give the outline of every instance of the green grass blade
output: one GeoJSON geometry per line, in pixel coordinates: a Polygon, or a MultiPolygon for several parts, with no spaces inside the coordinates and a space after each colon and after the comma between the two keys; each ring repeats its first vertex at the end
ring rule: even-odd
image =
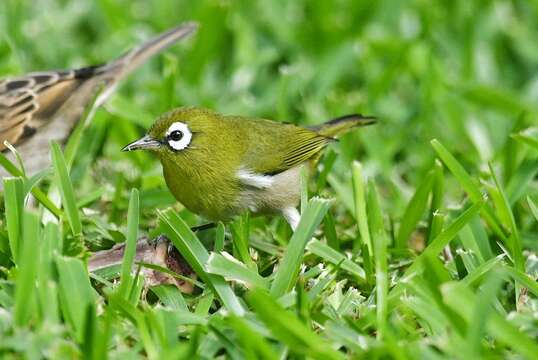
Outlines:
{"type": "MultiPolygon", "coordinates": [[[[430,142],[440,158],[458,180],[471,199],[475,203],[482,201],[483,195],[473,179],[463,167],[456,159],[438,140],[435,139],[430,142]]],[[[482,212],[486,220],[498,236],[505,239],[506,235],[500,226],[498,221],[495,217],[491,208],[488,204],[484,204],[482,212]]]]}
{"type": "MultiPolygon", "coordinates": [[[[524,271],[525,269],[525,262],[522,251],[522,246],[521,241],[515,220],[507,197],[497,178],[491,163],[488,164],[491,175],[495,183],[495,188],[491,187],[490,189],[490,193],[496,205],[499,216],[504,222],[505,226],[510,229],[510,234],[504,242],[509,251],[511,259],[513,259],[515,268],[524,271]]],[[[515,292],[515,300],[520,298],[521,288],[516,281],[515,292]]],[[[517,309],[520,309],[520,302],[516,300],[516,305],[517,309]]]]}
{"type": "Polygon", "coordinates": [[[509,248],[511,250],[511,254],[514,259],[516,269],[524,272],[524,260],[522,250],[522,246],[521,241],[515,219],[508,200],[498,180],[491,164],[489,164],[490,171],[499,193],[500,194],[499,211],[504,214],[509,227],[511,233],[506,244],[509,248]]]}
{"type": "Polygon", "coordinates": [[[483,197],[482,193],[478,187],[475,182],[468,173],[463,167],[456,159],[438,140],[435,139],[430,142],[440,158],[459,181],[472,200],[475,202],[481,201],[482,197],[483,197]]]}
{"type": "Polygon", "coordinates": [[[133,284],[133,278],[131,274],[135,257],[138,237],[139,217],[139,195],[137,189],[132,189],[127,216],[127,229],[125,249],[121,269],[120,285],[118,291],[121,297],[127,299],[133,284]]]}
{"type": "Polygon", "coordinates": [[[85,327],[86,310],[89,305],[94,303],[96,298],[95,292],[91,286],[87,272],[82,262],[78,259],[61,256],[57,256],[55,261],[59,278],[59,283],[61,306],[63,315],[67,320],[74,332],[76,339],[80,342],[82,341],[85,327]]]}
{"type": "Polygon", "coordinates": [[[459,238],[463,245],[466,250],[470,250],[476,257],[479,263],[483,263],[486,258],[482,252],[480,247],[469,225],[462,228],[459,238]]]}
{"type": "Polygon", "coordinates": [[[428,245],[442,230],[444,220],[444,216],[442,213],[442,206],[444,191],[444,176],[442,163],[436,158],[434,165],[433,174],[432,194],[429,218],[428,223],[428,245]]]}
{"type": "Polygon", "coordinates": [[[323,221],[324,225],[324,232],[327,243],[330,247],[337,251],[341,250],[340,249],[340,245],[338,237],[336,230],[336,226],[334,217],[330,211],[328,211],[323,221]]]}
{"type": "Polygon", "coordinates": [[[23,203],[24,199],[23,194],[23,182],[21,178],[4,178],[3,180],[5,192],[4,191],[5,214],[9,245],[13,261],[18,264],[19,260],[19,251],[21,244],[21,236],[23,217],[23,203]]]}
{"type": "Polygon", "coordinates": [[[54,259],[62,253],[63,245],[63,241],[58,224],[49,221],[45,226],[41,240],[40,255],[40,260],[38,278],[39,286],[38,286],[40,309],[43,319],[51,324],[56,324],[60,322],[60,317],[58,299],[58,287],[55,276],[54,259]]]}
{"type": "Polygon", "coordinates": [[[403,249],[407,247],[407,242],[421,219],[427,206],[429,195],[433,185],[434,179],[434,173],[430,172],[418,186],[416,191],[405,210],[404,214],[400,223],[400,227],[396,239],[395,247],[403,249]]]}
{"type": "MultiPolygon", "coordinates": [[[[307,328],[303,322],[290,312],[284,309],[272,298],[263,290],[257,289],[250,292],[248,296],[248,300],[255,310],[257,315],[269,329],[274,337],[283,342],[295,353],[303,354],[316,359],[343,359],[342,355],[331,347],[326,341],[307,328]]],[[[306,213],[309,211],[307,207],[306,213]]]]}
{"type": "Polygon", "coordinates": [[[209,259],[209,254],[195,234],[191,231],[189,226],[173,211],[159,212],[158,213],[166,234],[195,272],[203,279],[205,283],[212,287],[222,302],[228,310],[237,315],[242,316],[245,311],[243,307],[229,286],[221,276],[210,274],[203,270],[209,259]]]}
{"type": "Polygon", "coordinates": [[[256,272],[245,264],[234,258],[233,256],[226,252],[216,253],[212,252],[204,269],[209,273],[219,275],[223,277],[228,281],[236,281],[243,284],[249,288],[255,287],[268,288],[268,280],[263,278],[256,272]]]}
{"type": "MultiPolygon", "coordinates": [[[[35,198],[46,208],[57,218],[61,218],[60,217],[62,213],[60,209],[48,198],[46,194],[42,192],[39,188],[33,187],[32,186],[31,191],[35,198]]],[[[15,177],[24,177],[23,172],[18,169],[14,164],[1,153],[0,154],[0,165],[10,174],[15,177]]]]}
{"type": "Polygon", "coordinates": [[[262,359],[275,360],[279,359],[273,349],[270,343],[264,338],[264,334],[258,333],[245,319],[235,316],[230,316],[226,318],[227,324],[232,328],[238,337],[241,345],[245,350],[246,352],[251,354],[250,358],[254,359],[258,358],[262,359]]]}
{"type": "Polygon", "coordinates": [[[524,144],[525,144],[535,149],[538,149],[538,127],[530,127],[516,134],[512,135],[512,137],[524,144]]]}
{"type": "Polygon", "coordinates": [[[493,314],[487,324],[488,332],[494,337],[498,339],[526,357],[526,358],[531,359],[535,357],[538,352],[538,345],[534,339],[521,332],[519,328],[509,322],[498,314],[493,314]]]}
{"type": "Polygon", "coordinates": [[[486,333],[486,324],[491,315],[494,310],[492,305],[494,301],[498,301],[497,294],[502,284],[502,280],[499,275],[494,272],[491,272],[481,288],[480,298],[477,298],[472,305],[474,309],[471,321],[467,330],[467,338],[468,342],[467,347],[469,347],[472,354],[469,358],[480,358],[483,338],[486,333]]]}
{"type": "MultiPolygon", "coordinates": [[[[488,334],[511,347],[517,352],[530,359],[534,358],[538,351],[538,344],[514,325],[497,313],[492,310],[486,321],[485,327],[488,334]]],[[[473,295],[469,289],[460,284],[451,283],[449,286],[444,286],[442,290],[445,301],[450,307],[461,314],[468,322],[472,322],[473,308],[468,305],[482,300],[473,295]]]]}
{"type": "Polygon", "coordinates": [[[430,244],[433,239],[434,239],[442,232],[445,220],[445,216],[444,214],[439,212],[435,212],[431,218],[431,221],[428,236],[428,244],[430,244]]]}
{"type": "Polygon", "coordinates": [[[538,207],[534,201],[529,197],[527,197],[527,202],[532,213],[536,220],[537,222],[538,220],[538,207]]]}
{"type": "Polygon", "coordinates": [[[4,141],[3,145],[12,153],[16,160],[19,166],[17,169],[21,172],[23,178],[26,178],[26,171],[20,154],[14,146],[7,141],[4,141]]]}
{"type": "Polygon", "coordinates": [[[338,157],[337,153],[333,150],[329,148],[325,153],[324,158],[322,164],[323,165],[321,170],[317,176],[316,187],[318,192],[325,187],[327,180],[327,176],[329,175],[332,168],[335,162],[338,157]]]}
{"type": "Polygon", "coordinates": [[[42,323],[51,324],[60,324],[61,321],[59,301],[59,294],[58,287],[57,283],[51,280],[46,281],[39,279],[38,295],[39,303],[39,307],[40,313],[42,317],[42,323]]]}
{"type": "Polygon", "coordinates": [[[477,267],[471,272],[468,273],[466,277],[461,280],[461,283],[467,286],[469,286],[473,284],[494,269],[502,265],[502,260],[503,262],[504,254],[499,256],[495,257],[488,260],[477,267]]]}
{"type": "Polygon", "coordinates": [[[200,296],[198,300],[198,302],[194,311],[195,314],[200,316],[207,317],[209,314],[209,312],[214,300],[214,293],[210,290],[205,290],[200,296]]]}
{"type": "Polygon", "coordinates": [[[71,228],[71,230],[74,236],[80,236],[82,233],[82,225],[75,199],[73,187],[69,177],[65,160],[58,144],[56,143],[51,143],[52,160],[56,177],[67,219],[71,228]]]}
{"type": "Polygon", "coordinates": [[[250,221],[250,214],[246,212],[236,219],[231,225],[231,230],[233,237],[234,250],[236,250],[239,258],[253,271],[258,271],[255,263],[252,259],[249,252],[250,221]]]}
{"type": "Polygon", "coordinates": [[[143,345],[143,347],[149,359],[157,359],[158,349],[152,336],[143,312],[130,302],[115,293],[109,294],[108,299],[113,308],[117,309],[124,314],[126,318],[133,322],[137,329],[139,337],[143,345]]]}
{"type": "Polygon", "coordinates": [[[424,251],[419,257],[423,256],[437,256],[442,250],[459,232],[465,225],[471,221],[473,217],[477,215],[477,212],[479,212],[484,204],[484,202],[480,201],[467,209],[447,228],[432,241],[432,242],[424,251]]]}
{"type": "Polygon", "coordinates": [[[535,177],[538,172],[538,162],[537,158],[532,160],[526,160],[519,166],[506,186],[505,192],[510,204],[512,206],[524,195],[532,181],[535,177]]]}
{"type": "Polygon", "coordinates": [[[222,222],[218,222],[216,231],[215,232],[215,236],[214,251],[216,252],[220,252],[224,250],[225,234],[225,227],[223,223],[222,222]]]}
{"type": "Polygon", "coordinates": [[[84,324],[85,326],[83,331],[82,342],[80,346],[82,352],[85,359],[95,359],[95,351],[97,350],[96,346],[98,342],[99,336],[97,325],[97,319],[96,312],[94,304],[88,304],[85,314],[84,324]]]}
{"type": "Polygon", "coordinates": [[[337,196],[338,201],[344,206],[349,213],[355,216],[355,207],[353,194],[353,190],[347,183],[342,181],[332,174],[329,174],[327,178],[328,182],[332,188],[335,192],[337,196]]]}
{"type": "MultiPolygon", "coordinates": [[[[358,162],[354,162],[352,166],[353,194],[354,192],[354,203],[356,218],[362,240],[367,246],[369,254],[373,254],[373,247],[368,225],[368,217],[366,211],[366,195],[364,180],[362,173],[362,165],[358,162]]],[[[360,249],[360,246],[356,247],[360,249]]]]}
{"type": "Polygon", "coordinates": [[[384,340],[386,338],[388,323],[387,325],[388,309],[388,273],[387,256],[388,238],[385,229],[376,189],[373,183],[369,182],[367,195],[368,199],[368,216],[374,248],[375,277],[376,281],[376,317],[378,330],[376,338],[384,340]]]}
{"type": "MultiPolygon", "coordinates": [[[[412,265],[407,269],[402,277],[404,279],[408,279],[414,276],[421,271],[423,264],[422,262],[425,257],[434,257],[438,255],[446,245],[450,243],[451,240],[455,238],[463,227],[472,220],[473,217],[477,215],[484,203],[483,201],[474,204],[463,212],[455,221],[436,237],[414,261],[412,265]]],[[[405,282],[401,282],[393,288],[390,294],[391,301],[401,294],[403,290],[405,282]]]]}
{"type": "Polygon", "coordinates": [[[15,165],[2,153],[0,153],[0,164],[7,172],[13,176],[24,177],[24,173],[15,165]]]}
{"type": "Polygon", "coordinates": [[[38,215],[30,212],[25,212],[21,215],[23,223],[22,240],[19,262],[19,267],[15,292],[15,307],[14,316],[15,324],[20,327],[28,325],[28,322],[32,315],[35,309],[35,301],[37,293],[36,284],[39,262],[39,241],[41,229],[40,223],[38,215]]]}
{"type": "Polygon", "coordinates": [[[38,172],[29,178],[26,178],[24,184],[24,193],[26,194],[30,193],[35,186],[42,180],[46,177],[52,174],[52,169],[48,168],[38,172]]]}
{"type": "Polygon", "coordinates": [[[183,296],[178,288],[173,285],[159,285],[151,288],[151,291],[156,294],[163,304],[168,307],[176,311],[180,311],[189,312],[188,307],[183,296]]]}
{"type": "Polygon", "coordinates": [[[538,298],[538,284],[535,279],[532,279],[529,275],[524,272],[510,266],[505,265],[504,270],[518,283],[522,286],[526,288],[538,298]]]}
{"type": "Polygon", "coordinates": [[[491,259],[494,255],[489,240],[488,235],[486,231],[483,223],[477,215],[474,219],[472,219],[469,225],[472,230],[474,238],[476,239],[476,242],[484,259],[491,259]]]}
{"type": "Polygon", "coordinates": [[[178,326],[187,325],[207,325],[208,321],[208,317],[196,314],[188,311],[182,310],[177,310],[171,311],[167,309],[159,309],[159,311],[163,311],[166,316],[170,317],[172,321],[175,325],[174,331],[171,335],[173,336],[175,332],[175,328],[178,326]]]}
{"type": "Polygon", "coordinates": [[[366,276],[365,271],[361,267],[341,253],[332,248],[316,239],[313,239],[307,244],[306,249],[312,253],[318,256],[324,260],[336,266],[337,266],[355,276],[357,281],[362,282],[366,281],[366,276]]]}
{"type": "Polygon", "coordinates": [[[298,274],[299,269],[307,242],[311,239],[313,233],[318,226],[328,210],[330,203],[326,200],[318,198],[312,198],[309,202],[293,235],[287,247],[283,258],[280,263],[271,287],[271,295],[277,299],[289,291],[294,287],[298,274]]]}

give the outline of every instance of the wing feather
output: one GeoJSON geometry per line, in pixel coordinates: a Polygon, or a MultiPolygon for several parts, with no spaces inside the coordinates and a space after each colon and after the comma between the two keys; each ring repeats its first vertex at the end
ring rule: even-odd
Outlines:
{"type": "Polygon", "coordinates": [[[259,174],[266,175],[275,175],[301,164],[312,159],[325,147],[335,139],[321,135],[312,130],[296,126],[292,124],[284,124],[262,119],[251,119],[243,117],[231,117],[232,126],[247,129],[242,136],[249,139],[245,141],[242,139],[236,139],[239,143],[244,142],[246,145],[244,149],[244,157],[241,164],[244,168],[259,174]]]}
{"type": "MultiPolygon", "coordinates": [[[[14,127],[20,126],[26,122],[29,121],[32,116],[39,108],[36,98],[36,93],[30,89],[24,88],[20,88],[9,92],[7,95],[0,94],[0,135],[14,127]]],[[[3,139],[2,144],[5,139],[3,139]]]]}
{"type": "Polygon", "coordinates": [[[0,79],[0,151],[4,150],[3,142],[7,140],[15,145],[35,133],[37,129],[57,118],[69,123],[68,129],[78,120],[85,107],[93,98],[96,91],[102,90],[94,106],[100,106],[109,96],[119,81],[143,63],[150,57],[167,48],[196,30],[196,23],[186,23],[160,34],[105,65],[96,65],[74,70],[35,72],[14,78],[0,79]]]}
{"type": "Polygon", "coordinates": [[[41,112],[46,111],[50,114],[54,113],[70,94],[64,93],[62,102],[50,102],[43,96],[47,91],[47,89],[56,88],[61,84],[72,79],[69,72],[61,72],[51,71],[47,72],[32,73],[22,76],[9,79],[4,79],[0,84],[0,150],[6,148],[2,145],[6,140],[14,144],[22,140],[25,134],[30,134],[28,130],[35,130],[36,124],[30,125],[35,116],[41,112]]]}

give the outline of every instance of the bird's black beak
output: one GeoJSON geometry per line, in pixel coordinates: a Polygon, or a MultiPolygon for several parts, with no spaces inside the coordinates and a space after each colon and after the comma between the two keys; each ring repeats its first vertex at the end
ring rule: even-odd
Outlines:
{"type": "Polygon", "coordinates": [[[148,150],[155,149],[161,146],[161,143],[157,140],[153,139],[151,136],[147,135],[125,146],[122,150],[123,151],[130,151],[142,149],[143,150],[148,150]]]}

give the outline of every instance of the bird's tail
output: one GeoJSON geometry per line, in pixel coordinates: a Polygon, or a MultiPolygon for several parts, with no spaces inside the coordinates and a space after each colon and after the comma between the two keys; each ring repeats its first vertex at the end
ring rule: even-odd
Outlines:
{"type": "Polygon", "coordinates": [[[376,118],[372,116],[365,116],[358,114],[350,114],[352,115],[347,115],[336,118],[319,125],[311,127],[311,129],[324,136],[334,138],[332,137],[337,137],[347,132],[356,127],[360,127],[370,125],[376,123],[376,118]]]}
{"type": "Polygon", "coordinates": [[[130,73],[147,60],[154,55],[166,49],[175,43],[191,34],[197,30],[198,26],[196,22],[186,22],[165,32],[160,34],[136,47],[128,51],[115,60],[103,66],[104,71],[110,70],[119,72],[117,76],[123,77],[130,73]]]}
{"type": "Polygon", "coordinates": [[[196,22],[188,22],[180,25],[160,34],[155,37],[128,51],[116,59],[103,65],[89,67],[81,69],[75,70],[75,77],[97,77],[103,80],[103,84],[98,96],[95,101],[93,108],[96,108],[105,102],[115,89],[119,82],[151,57],[166,49],[178,41],[186,37],[197,30],[198,26],[196,22]]]}

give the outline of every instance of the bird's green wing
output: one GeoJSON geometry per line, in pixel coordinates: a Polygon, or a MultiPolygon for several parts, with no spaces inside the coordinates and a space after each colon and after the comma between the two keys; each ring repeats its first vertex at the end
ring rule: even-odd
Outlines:
{"type": "Polygon", "coordinates": [[[290,124],[285,124],[264,120],[248,120],[250,126],[247,132],[247,144],[242,163],[245,168],[259,174],[274,175],[296,166],[314,157],[328,144],[334,140],[334,139],[323,136],[312,130],[300,127],[290,124]]]}

